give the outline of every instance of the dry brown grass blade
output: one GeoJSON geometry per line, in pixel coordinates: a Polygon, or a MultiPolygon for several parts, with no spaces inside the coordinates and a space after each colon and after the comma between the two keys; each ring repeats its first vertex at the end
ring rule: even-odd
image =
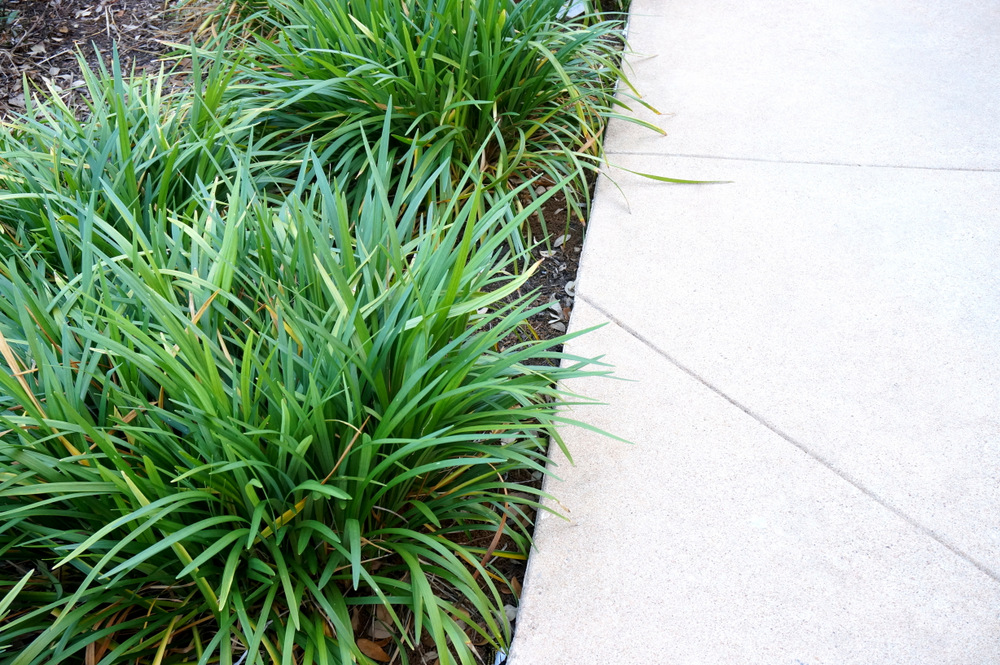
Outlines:
{"type": "Polygon", "coordinates": [[[357,440],[360,436],[370,420],[371,416],[365,419],[365,420],[360,428],[354,428],[348,423],[343,423],[356,430],[354,436],[338,459],[334,466],[320,484],[325,484],[336,471],[342,463],[346,456],[350,451],[357,440]]]}
{"type": "Polygon", "coordinates": [[[208,308],[221,291],[215,290],[206,300],[192,318],[192,325],[197,325],[201,318],[207,310],[208,308]]]}
{"type": "MultiPolygon", "coordinates": [[[[492,557],[494,552],[498,546],[505,529],[508,517],[505,511],[499,525],[486,551],[480,561],[480,567],[484,568],[492,557]]],[[[478,580],[479,572],[477,569],[473,574],[473,579],[478,580]]],[[[509,497],[509,490],[503,486],[504,495],[509,497]]],[[[504,511],[509,510],[509,505],[506,501],[504,505],[504,511]]],[[[496,474],[503,484],[503,477],[498,473],[496,474]]]]}
{"type": "Polygon", "coordinates": [[[174,616],[171,620],[165,632],[164,637],[159,646],[153,660],[152,665],[161,665],[166,654],[166,649],[172,636],[174,627],[179,618],[180,617],[174,616]]]}
{"type": "Polygon", "coordinates": [[[584,153],[588,152],[597,142],[604,132],[606,125],[604,125],[596,132],[583,144],[579,150],[579,152],[584,153]]]}
{"type": "MultiPolygon", "coordinates": [[[[498,546],[501,538],[502,538],[507,522],[507,516],[505,513],[501,519],[500,523],[489,546],[480,561],[480,566],[484,568],[492,557],[494,552],[498,546]]],[[[476,580],[479,576],[479,569],[473,572],[473,579],[476,580]]]]}
{"type": "MultiPolygon", "coordinates": [[[[283,328],[288,335],[296,342],[299,352],[301,353],[303,349],[302,343],[287,321],[283,321],[283,328]]],[[[263,305],[264,309],[268,312],[272,319],[276,330],[277,331],[279,323],[277,313],[271,306],[265,303],[263,305]]]]}
{"type": "Polygon", "coordinates": [[[62,353],[62,347],[53,340],[48,334],[41,326],[34,313],[29,309],[31,308],[26,308],[29,315],[35,324],[39,329],[48,341],[58,352],[62,353]]]}
{"type": "MultiPolygon", "coordinates": [[[[18,358],[2,333],[0,333],[0,353],[4,358],[14,377],[20,385],[39,413],[43,418],[47,418],[45,411],[24,378],[24,374],[29,372],[22,368],[18,358]]],[[[52,431],[57,434],[57,438],[71,455],[77,457],[83,455],[80,451],[53,427],[52,431]]],[[[89,462],[85,460],[79,460],[82,465],[89,466],[89,462]]]]}
{"type": "MultiPolygon", "coordinates": [[[[269,537],[279,528],[290,521],[303,510],[306,504],[306,497],[299,501],[291,508],[285,511],[276,521],[273,527],[270,526],[261,531],[258,539],[263,540],[269,537]]],[[[333,468],[320,483],[321,485],[326,483],[339,467],[357,440],[361,436],[363,428],[367,425],[370,417],[365,420],[361,428],[355,428],[355,434],[333,468]]]]}
{"type": "MultiPolygon", "coordinates": [[[[139,412],[138,410],[132,409],[126,416],[122,417],[116,405],[114,408],[114,415],[117,420],[126,425],[136,418],[139,412]]],[[[109,439],[119,433],[119,429],[110,429],[107,435],[109,439]]],[[[88,448],[92,451],[99,445],[96,442],[88,448]]],[[[127,433],[125,437],[129,437],[127,433]]]]}

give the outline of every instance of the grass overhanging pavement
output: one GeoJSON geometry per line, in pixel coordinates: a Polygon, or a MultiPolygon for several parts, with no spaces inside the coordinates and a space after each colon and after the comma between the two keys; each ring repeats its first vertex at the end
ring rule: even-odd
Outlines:
{"type": "Polygon", "coordinates": [[[608,372],[598,361],[556,351],[568,337],[540,341],[528,328],[532,295],[518,295],[531,272],[523,236],[528,220],[550,195],[566,191],[571,213],[583,217],[588,203],[587,175],[598,167],[604,123],[621,108],[614,95],[621,24],[596,13],[569,21],[561,0],[270,0],[220,7],[215,38],[187,49],[183,68],[140,76],[124,75],[117,64],[85,74],[92,106],[82,118],[52,94],[36,94],[23,115],[0,130],[0,664],[408,663],[415,652],[433,655],[443,665],[481,663],[483,648],[505,652],[512,635],[501,592],[513,588],[497,558],[526,558],[542,493],[512,480],[517,471],[546,473],[547,450],[575,397],[558,388],[565,379],[608,372]],[[383,638],[361,629],[377,621],[383,638]]]}

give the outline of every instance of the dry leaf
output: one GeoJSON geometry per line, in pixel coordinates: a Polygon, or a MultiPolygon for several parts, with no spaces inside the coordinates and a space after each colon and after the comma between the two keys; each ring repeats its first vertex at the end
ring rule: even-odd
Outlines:
{"type": "Polygon", "coordinates": [[[368,657],[380,662],[390,662],[390,656],[376,643],[360,637],[357,641],[359,649],[368,657]]]}
{"type": "Polygon", "coordinates": [[[357,607],[351,612],[351,624],[352,630],[356,633],[359,631],[361,624],[360,616],[361,608],[357,607]]]}
{"type": "Polygon", "coordinates": [[[381,621],[374,621],[369,633],[372,638],[376,640],[384,639],[392,636],[391,633],[381,621]]]}
{"type": "Polygon", "coordinates": [[[370,631],[371,638],[379,640],[391,637],[391,633],[387,627],[393,625],[393,620],[388,608],[383,605],[378,605],[375,611],[376,618],[370,631]]]}
{"type": "Polygon", "coordinates": [[[504,604],[504,610],[508,621],[512,622],[516,619],[517,613],[517,609],[515,606],[508,604],[504,604]]]}

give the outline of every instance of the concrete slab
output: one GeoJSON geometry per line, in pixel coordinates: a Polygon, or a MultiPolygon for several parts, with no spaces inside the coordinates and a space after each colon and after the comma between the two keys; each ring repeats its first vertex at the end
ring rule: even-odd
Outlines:
{"type": "MultiPolygon", "coordinates": [[[[791,665],[1000,663],[1000,584],[870,498],[681,370],[620,327],[611,324],[570,344],[573,352],[587,356],[605,353],[621,375],[637,382],[583,379],[571,387],[610,404],[576,410],[573,415],[632,439],[633,445],[618,444],[582,429],[569,430],[577,466],[559,466],[564,481],[547,484],[570,512],[570,522],[544,516],[537,530],[537,549],[530,562],[510,665],[651,664],[746,664],[791,665]]],[[[599,312],[578,299],[573,315],[573,330],[607,321],[599,312]]],[[[602,237],[588,239],[591,269],[602,237]]]]}
{"type": "Polygon", "coordinates": [[[565,434],[578,462],[548,487],[571,512],[569,523],[545,516],[537,528],[538,549],[529,566],[511,665],[561,665],[573,663],[1000,664],[1000,350],[1000,43],[1000,0],[912,3],[889,0],[831,3],[633,0],[631,32],[635,80],[652,104],[674,115],[657,119],[671,134],[664,139],[620,122],[609,127],[608,157],[625,168],[674,177],[735,180],[734,184],[691,187],[664,185],[616,171],[629,202],[602,177],[581,265],[572,330],[608,320],[612,324],[569,345],[579,355],[605,354],[632,383],[584,379],[571,387],[609,403],[573,414],[634,440],[628,447],[572,427],[565,434]]]}
{"type": "Polygon", "coordinates": [[[742,406],[1000,578],[1000,330],[1000,173],[945,172],[908,169],[857,168],[628,156],[611,157],[632,170],[734,180],[733,185],[667,186],[620,172],[614,177],[627,193],[629,205],[606,180],[600,183],[578,282],[578,296],[600,308],[742,406]]]}
{"type": "Polygon", "coordinates": [[[647,130],[620,122],[609,128],[608,152],[675,154],[794,161],[984,169],[1000,169],[1000,3],[996,0],[959,0],[915,3],[896,0],[791,3],[780,0],[635,0],[630,30],[632,78],[647,100],[667,116],[658,117],[641,109],[636,115],[661,125],[670,135],[659,138],[647,130]]]}

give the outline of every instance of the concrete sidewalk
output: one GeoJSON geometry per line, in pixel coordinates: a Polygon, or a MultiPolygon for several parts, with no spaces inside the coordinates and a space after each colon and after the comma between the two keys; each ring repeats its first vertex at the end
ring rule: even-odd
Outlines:
{"type": "Polygon", "coordinates": [[[630,32],[634,84],[668,117],[652,118],[670,134],[663,138],[624,123],[611,125],[607,148],[610,161],[627,169],[685,178],[732,180],[733,184],[687,187],[660,184],[617,170],[600,181],[581,268],[572,329],[605,326],[574,341],[569,350],[587,356],[604,354],[626,381],[582,380],[569,387],[608,404],[576,410],[573,416],[634,441],[627,446],[578,428],[566,433],[575,458],[547,488],[570,512],[568,522],[546,515],[538,525],[510,665],[758,663],[772,665],[920,664],[1000,664],[1000,1],[843,0],[839,2],[634,0],[630,32]]]}

